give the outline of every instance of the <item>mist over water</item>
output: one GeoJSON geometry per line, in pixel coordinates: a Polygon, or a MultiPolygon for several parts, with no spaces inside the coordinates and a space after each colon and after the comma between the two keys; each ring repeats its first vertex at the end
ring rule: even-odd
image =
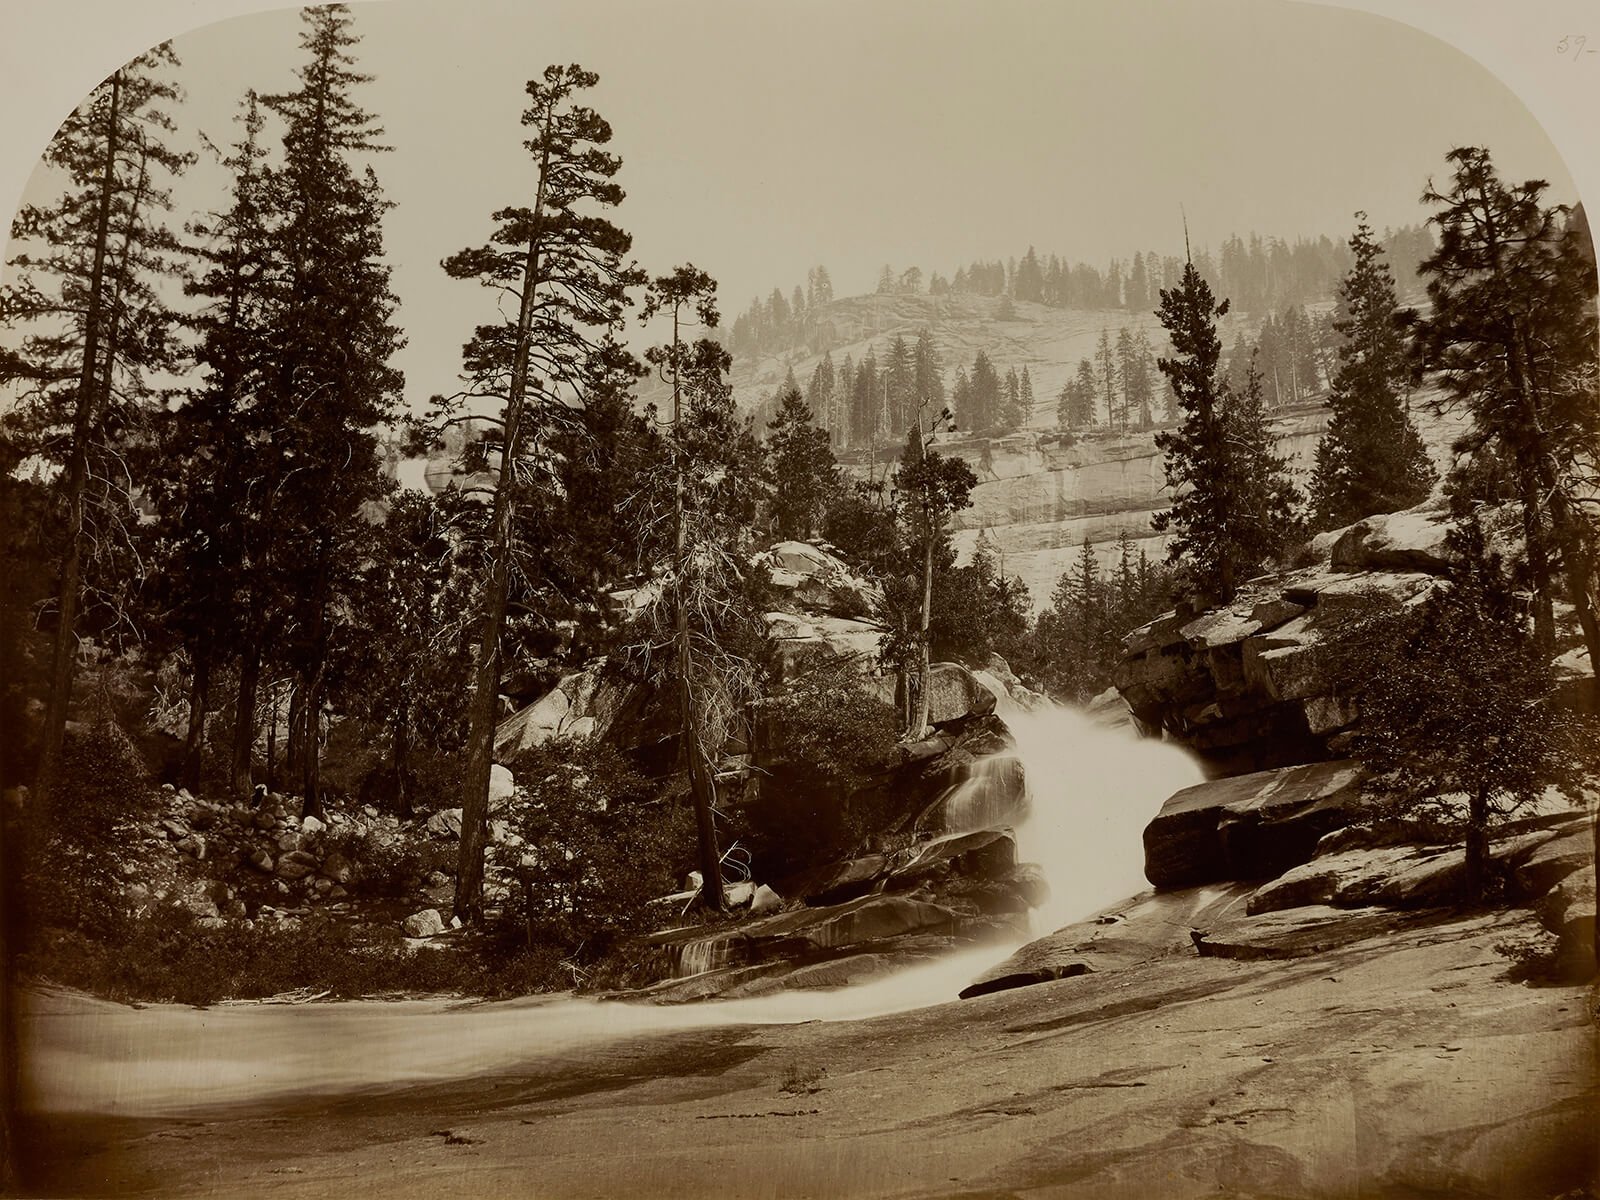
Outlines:
{"type": "MultiPolygon", "coordinates": [[[[569,1057],[622,1039],[729,1025],[861,1020],[954,1000],[960,989],[1011,953],[1022,939],[971,947],[846,989],[788,991],[746,999],[671,1006],[617,1003],[564,997],[481,1004],[444,1001],[361,1002],[293,1007],[251,1005],[200,1010],[158,1004],[140,1009],[48,993],[26,998],[22,1016],[27,1106],[37,1111],[175,1115],[206,1112],[218,1104],[279,1101],[295,1095],[372,1090],[517,1070],[532,1063],[569,1057]]],[[[1196,764],[1177,748],[1097,724],[1076,710],[1051,706],[1025,713],[1003,699],[1000,714],[1015,735],[1016,749],[983,759],[946,800],[947,813],[975,828],[998,816],[1001,802],[1014,807],[1019,767],[1025,778],[1029,814],[1017,828],[1018,860],[1042,866],[1052,896],[1033,916],[1036,935],[1082,919],[1144,889],[1142,829],[1169,794],[1202,778],[1196,764]]]]}

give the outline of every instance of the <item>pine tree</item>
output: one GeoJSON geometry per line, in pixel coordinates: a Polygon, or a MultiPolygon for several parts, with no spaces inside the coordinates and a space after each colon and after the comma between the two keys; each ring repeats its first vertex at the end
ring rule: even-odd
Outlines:
{"type": "Polygon", "coordinates": [[[1013,367],[1008,369],[1005,377],[1000,426],[1003,431],[1013,431],[1022,425],[1021,409],[1021,385],[1019,373],[1013,367]]]}
{"type": "MultiPolygon", "coordinates": [[[[695,321],[709,329],[717,324],[714,280],[687,264],[651,283],[643,315],[671,314],[672,341],[650,349],[646,356],[672,388],[673,410],[669,429],[670,507],[670,544],[652,530],[644,538],[653,576],[663,581],[659,602],[646,609],[644,638],[633,648],[655,678],[670,685],[695,815],[702,904],[717,911],[725,908],[716,807],[715,757],[739,726],[757,680],[751,650],[759,639],[760,614],[747,604],[742,566],[749,553],[761,454],[748,427],[741,429],[726,375],[731,359],[710,336],[689,343],[682,330],[695,321]],[[672,650],[665,663],[655,666],[653,650],[665,644],[672,650]]],[[[640,490],[647,503],[664,488],[647,486],[640,490]]]]}
{"type": "Polygon", "coordinates": [[[837,435],[838,431],[835,414],[835,374],[831,354],[825,354],[814,370],[808,385],[805,400],[819,426],[832,437],[837,435]]]}
{"type": "MultiPolygon", "coordinates": [[[[301,747],[301,788],[307,812],[321,813],[319,745],[338,582],[359,557],[365,533],[364,507],[389,490],[374,429],[391,419],[403,379],[387,362],[404,341],[392,318],[397,305],[382,256],[382,218],[387,208],[373,170],[352,160],[384,149],[374,116],[356,105],[352,92],[371,78],[353,70],[351,19],[343,5],[304,9],[301,45],[308,61],[298,71],[300,88],[261,99],[284,122],[283,159],[265,178],[264,192],[274,214],[273,247],[282,275],[264,333],[270,363],[260,394],[263,416],[273,420],[275,461],[266,466],[275,493],[257,525],[266,546],[260,558],[271,575],[250,580],[252,612],[262,612],[272,596],[292,596],[282,648],[294,672],[303,728],[291,731],[301,747]],[[293,487],[278,486],[292,476],[293,487]]],[[[245,655],[262,652],[264,632],[258,624],[246,631],[245,655]]],[[[241,685],[240,714],[252,710],[241,685]]],[[[242,789],[241,765],[236,758],[235,790],[242,789]]],[[[240,678],[253,673],[246,661],[240,678]]]]}
{"type": "Polygon", "coordinates": [[[769,434],[765,447],[773,487],[772,510],[773,534],[781,540],[807,539],[820,532],[822,519],[828,500],[838,489],[837,468],[826,431],[815,427],[812,413],[796,388],[782,393],[777,414],[768,425],[769,434]]]}
{"type": "Polygon", "coordinates": [[[1118,402],[1120,375],[1108,330],[1102,329],[1094,360],[1098,390],[1106,410],[1108,426],[1121,432],[1126,432],[1127,412],[1118,402]]]}
{"type": "MultiPolygon", "coordinates": [[[[262,458],[272,439],[257,419],[257,393],[270,366],[264,336],[272,311],[273,253],[263,186],[267,151],[260,144],[263,121],[255,94],[248,94],[241,109],[242,137],[224,163],[232,177],[228,211],[189,223],[201,269],[185,284],[185,292],[206,302],[187,322],[196,336],[195,361],[204,376],[162,424],[158,450],[167,468],[150,479],[150,494],[160,516],[158,541],[167,625],[188,650],[191,673],[188,722],[182,775],[186,786],[198,790],[213,672],[230,658],[229,649],[242,631],[238,606],[251,538],[249,483],[263,472],[262,458]]],[[[251,743],[255,735],[253,710],[245,721],[251,743]]]]}
{"type": "Polygon", "coordinates": [[[469,386],[437,405],[440,421],[476,420],[465,409],[475,397],[497,397],[501,405],[490,435],[477,444],[477,453],[497,463],[476,615],[474,677],[470,704],[455,912],[465,920],[481,918],[483,861],[503,632],[510,590],[518,508],[539,504],[552,476],[551,435],[583,401],[596,377],[618,365],[611,339],[620,324],[629,288],[640,282],[638,272],[624,263],[632,241],[624,231],[586,209],[615,207],[624,195],[613,179],[622,163],[603,149],[613,135],[608,123],[576,98],[598,82],[598,76],[577,66],[547,68],[542,78],[528,82],[523,124],[532,131],[525,145],[536,166],[531,205],[500,208],[489,244],[461,251],[443,262],[446,273],[516,298],[503,321],[478,327],[463,353],[469,386]]]}
{"type": "Polygon", "coordinates": [[[1032,423],[1035,405],[1033,386],[1029,369],[1025,366],[1021,374],[1020,380],[1017,413],[1017,427],[1026,428],[1032,423]]]}
{"type": "Polygon", "coordinates": [[[1158,532],[1175,531],[1168,553],[1169,561],[1185,563],[1192,586],[1225,602],[1232,598],[1239,573],[1252,567],[1241,544],[1240,516],[1235,507],[1233,481],[1238,469],[1228,438],[1229,432],[1217,370],[1221,351],[1215,321],[1228,312],[1228,300],[1217,301],[1192,259],[1186,263],[1178,288],[1162,290],[1158,314],[1171,339],[1173,356],[1158,360],[1158,368],[1170,383],[1184,416],[1178,429],[1156,434],[1156,445],[1163,451],[1166,480],[1175,497],[1172,507],[1153,516],[1152,527],[1158,532]]]}
{"type": "Polygon", "coordinates": [[[919,332],[914,349],[914,403],[935,413],[944,407],[946,399],[942,363],[929,331],[926,327],[919,332]]]}
{"type": "MultiPolygon", "coordinates": [[[[19,461],[33,455],[60,467],[50,495],[64,522],[56,565],[55,628],[36,794],[46,804],[58,775],[75,667],[78,625],[86,588],[101,566],[95,550],[126,542],[134,520],[128,464],[129,440],[142,423],[149,395],[146,373],[171,366],[174,353],[160,279],[176,272],[177,241],[161,220],[170,207],[170,181],[188,165],[191,157],[172,150],[163,140],[175,129],[166,108],[180,99],[179,89],[163,77],[178,61],[165,43],[114,72],[67,118],[44,153],[44,162],[66,176],[68,189],[52,206],[24,205],[12,224],[14,283],[0,293],[0,317],[9,327],[30,329],[16,349],[0,356],[0,382],[10,385],[22,402],[3,419],[9,457],[19,461]]],[[[105,562],[108,595],[116,583],[115,567],[105,562]]]]}
{"type": "MultiPolygon", "coordinates": [[[[970,493],[978,479],[963,459],[940,455],[927,444],[933,432],[924,430],[920,421],[911,429],[894,478],[894,492],[906,544],[906,560],[920,567],[920,632],[915,639],[919,667],[916,688],[916,705],[908,733],[913,738],[921,738],[927,728],[930,702],[930,628],[935,560],[948,554],[950,515],[970,505],[970,493]]],[[[911,648],[891,642],[887,652],[905,661],[911,648]]]]}
{"type": "Polygon", "coordinates": [[[916,373],[912,349],[902,335],[896,335],[888,349],[883,371],[883,399],[880,432],[897,440],[901,431],[905,429],[914,417],[916,406],[916,373]]]}
{"type": "Polygon", "coordinates": [[[985,352],[980,349],[975,356],[968,382],[970,415],[958,409],[958,414],[966,426],[974,433],[988,432],[1000,424],[1003,414],[1002,402],[1003,388],[1000,376],[985,352]]]}
{"type": "Polygon", "coordinates": [[[1486,149],[1462,146],[1446,155],[1454,174],[1447,193],[1430,185],[1423,198],[1438,209],[1429,222],[1439,230],[1439,249],[1420,266],[1428,281],[1431,314],[1417,323],[1415,340],[1424,362],[1437,370],[1450,397],[1471,412],[1478,437],[1495,442],[1513,467],[1521,505],[1526,558],[1533,585],[1536,643],[1547,653],[1554,644],[1553,590],[1559,559],[1592,663],[1600,661],[1600,618],[1596,612],[1593,536],[1580,514],[1587,484],[1581,481],[1600,432],[1600,398],[1593,383],[1593,351],[1596,335],[1594,262],[1572,231],[1565,206],[1543,207],[1544,180],[1511,186],[1501,182],[1486,149]]]}
{"type": "Polygon", "coordinates": [[[1311,489],[1314,528],[1331,530],[1375,513],[1407,509],[1427,496],[1435,477],[1425,448],[1407,412],[1401,392],[1407,369],[1404,339],[1397,321],[1397,307],[1392,276],[1362,212],[1357,214],[1357,228],[1349,243],[1355,262],[1339,288],[1339,315],[1334,327],[1342,337],[1329,401],[1329,427],[1318,447],[1311,489]]]}

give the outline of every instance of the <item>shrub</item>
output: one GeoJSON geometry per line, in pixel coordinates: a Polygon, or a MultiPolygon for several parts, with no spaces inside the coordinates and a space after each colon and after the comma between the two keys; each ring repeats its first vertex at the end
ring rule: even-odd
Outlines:
{"type": "Polygon", "coordinates": [[[582,946],[588,962],[614,945],[620,937],[648,924],[647,901],[672,889],[678,865],[687,858],[694,841],[692,820],[682,805],[656,798],[654,786],[612,747],[598,741],[558,739],[523,753],[510,765],[521,784],[503,819],[524,844],[505,843],[492,848],[493,860],[518,879],[505,911],[522,924],[526,945],[549,944],[575,951],[582,946]]]}
{"type": "Polygon", "coordinates": [[[83,731],[70,733],[64,749],[61,771],[47,810],[38,814],[29,830],[23,858],[25,911],[30,925],[62,926],[93,931],[105,930],[119,909],[121,852],[134,840],[137,823],[149,817],[155,808],[143,760],[129,737],[116,722],[105,716],[83,731]]]}
{"type": "Polygon", "coordinates": [[[761,703],[762,775],[755,801],[742,809],[743,831],[761,872],[776,877],[847,854],[867,833],[858,801],[871,781],[892,763],[898,721],[893,707],[870,692],[854,664],[846,663],[801,679],[761,703]]]}

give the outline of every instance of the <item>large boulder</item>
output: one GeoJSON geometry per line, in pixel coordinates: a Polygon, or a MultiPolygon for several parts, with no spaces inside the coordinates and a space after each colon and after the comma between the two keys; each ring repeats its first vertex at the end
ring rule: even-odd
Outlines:
{"type": "Polygon", "coordinates": [[[1430,502],[1409,510],[1366,517],[1340,532],[1331,546],[1330,566],[1336,571],[1417,571],[1439,574],[1446,573],[1456,556],[1447,544],[1452,527],[1448,512],[1430,502]]]}
{"type": "Polygon", "coordinates": [[[881,626],[868,620],[822,615],[804,615],[772,610],[763,617],[775,650],[774,663],[777,682],[790,682],[823,665],[846,661],[855,662],[863,678],[878,684],[877,658],[885,633],[881,626]]]}
{"type": "Polygon", "coordinates": [[[1359,768],[1352,762],[1342,760],[1307,764],[1210,781],[1181,790],[1168,799],[1144,833],[1146,877],[1158,888],[1182,888],[1215,881],[1271,878],[1311,859],[1323,834],[1360,819],[1370,807],[1360,791],[1359,768]]]}
{"type": "Polygon", "coordinates": [[[756,557],[755,566],[766,570],[768,580],[785,600],[780,606],[789,611],[827,614],[849,618],[869,617],[881,612],[884,598],[881,588],[852,571],[824,544],[794,541],[785,541],[756,557]]]}
{"type": "Polygon", "coordinates": [[[970,716],[983,716],[995,711],[998,697],[993,686],[987,684],[972,671],[958,663],[931,663],[929,691],[930,721],[935,724],[957,720],[970,716]]]}
{"type": "Polygon", "coordinates": [[[607,659],[599,658],[586,664],[583,669],[562,677],[547,694],[501,721],[495,731],[495,758],[503,760],[513,759],[520,752],[541,745],[554,738],[586,738],[605,734],[636,697],[637,685],[607,672],[607,659]]]}
{"type": "Polygon", "coordinates": [[[446,926],[438,910],[429,908],[407,916],[402,924],[404,932],[408,937],[417,938],[431,937],[443,932],[446,926]]]}

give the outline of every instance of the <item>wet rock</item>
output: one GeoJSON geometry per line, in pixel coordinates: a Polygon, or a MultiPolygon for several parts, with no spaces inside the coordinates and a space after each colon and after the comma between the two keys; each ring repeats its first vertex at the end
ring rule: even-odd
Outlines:
{"type": "Polygon", "coordinates": [[[873,890],[878,880],[887,874],[890,862],[884,854],[872,854],[817,868],[782,881],[781,889],[784,894],[799,897],[812,906],[838,903],[862,896],[873,890]]]}
{"type": "Polygon", "coordinates": [[[981,830],[940,837],[915,847],[909,861],[889,872],[888,883],[891,888],[908,888],[925,879],[953,872],[984,879],[1000,879],[1006,877],[1016,865],[1016,841],[1009,831],[981,830]]]}
{"type": "Polygon", "coordinates": [[[430,908],[419,911],[407,917],[402,924],[405,934],[410,937],[431,937],[443,932],[446,926],[437,910],[430,908]]]}
{"type": "Polygon", "coordinates": [[[1102,973],[1190,950],[1188,931],[1198,925],[1205,926],[1223,914],[1236,910],[1249,891],[1248,885],[1232,884],[1219,887],[1199,887],[1175,891],[1142,894],[1100,918],[1071,924],[1027,944],[977,978],[959,994],[964,998],[1091,973],[1102,973]]]}

